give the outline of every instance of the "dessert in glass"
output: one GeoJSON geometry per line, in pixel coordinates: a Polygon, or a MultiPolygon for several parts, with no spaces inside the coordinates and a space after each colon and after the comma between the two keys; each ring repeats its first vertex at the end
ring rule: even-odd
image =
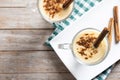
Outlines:
{"type": "Polygon", "coordinates": [[[60,43],[58,47],[61,49],[71,49],[72,53],[74,57],[79,63],[89,65],[94,65],[99,63],[103,61],[108,53],[109,51],[109,46],[107,38],[105,37],[101,42],[97,48],[93,46],[95,45],[94,44],[96,40],[100,34],[100,31],[97,30],[92,28],[88,28],[84,29],[80,31],[73,37],[72,42],[71,44],[65,43],[61,44],[60,43]]]}
{"type": "Polygon", "coordinates": [[[65,8],[63,7],[64,5],[68,0],[43,0],[39,0],[38,3],[38,7],[40,12],[44,19],[51,23],[54,22],[58,22],[63,20],[67,18],[68,18],[72,11],[73,10],[74,2],[73,0],[69,0],[70,1],[72,1],[70,5],[69,6],[65,8]]]}

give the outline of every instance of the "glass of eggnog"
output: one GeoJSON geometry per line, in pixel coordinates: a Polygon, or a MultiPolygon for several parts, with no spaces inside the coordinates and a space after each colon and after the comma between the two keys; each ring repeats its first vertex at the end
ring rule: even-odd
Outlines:
{"type": "Polygon", "coordinates": [[[71,49],[73,55],[78,62],[82,64],[90,65],[94,65],[99,63],[103,61],[107,55],[109,51],[109,46],[107,38],[105,37],[97,48],[95,48],[93,44],[94,44],[95,41],[98,37],[100,33],[101,32],[97,30],[92,28],[88,28],[84,29],[80,31],[73,37],[72,42],[71,44],[67,43],[59,44],[58,48],[59,47],[61,49],[71,49]]]}
{"type": "Polygon", "coordinates": [[[69,17],[73,10],[74,5],[74,1],[66,8],[64,10],[63,5],[67,0],[38,0],[38,8],[40,13],[45,20],[51,23],[54,22],[59,22],[69,17]]]}

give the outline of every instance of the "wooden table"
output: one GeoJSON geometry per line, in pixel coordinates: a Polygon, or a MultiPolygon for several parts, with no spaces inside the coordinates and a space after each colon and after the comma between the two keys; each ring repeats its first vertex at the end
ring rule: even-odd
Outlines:
{"type": "MultiPolygon", "coordinates": [[[[53,28],[50,24],[43,20],[40,15],[37,8],[37,0],[0,0],[0,46],[0,80],[75,80],[75,79],[67,69],[55,53],[51,48],[45,46],[44,43],[46,39],[47,39],[54,29],[53,28]]],[[[118,63],[115,67],[112,72],[107,79],[108,80],[120,80],[120,62],[118,62],[118,63]]]]}

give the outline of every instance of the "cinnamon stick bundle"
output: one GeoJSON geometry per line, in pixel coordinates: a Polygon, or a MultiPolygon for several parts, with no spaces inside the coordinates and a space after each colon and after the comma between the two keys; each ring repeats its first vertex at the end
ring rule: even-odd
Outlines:
{"type": "Polygon", "coordinates": [[[119,21],[118,16],[119,18],[118,13],[118,6],[115,6],[113,10],[114,16],[114,24],[115,36],[115,40],[117,44],[119,41],[119,21]]]}
{"type": "Polygon", "coordinates": [[[108,42],[110,47],[109,48],[111,47],[112,37],[112,31],[113,23],[114,19],[112,18],[111,17],[109,21],[108,28],[109,32],[107,38],[108,38],[108,42]]]}

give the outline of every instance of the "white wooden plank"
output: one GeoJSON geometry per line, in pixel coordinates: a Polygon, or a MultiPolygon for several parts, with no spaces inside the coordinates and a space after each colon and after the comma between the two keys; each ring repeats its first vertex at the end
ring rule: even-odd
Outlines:
{"type": "Polygon", "coordinates": [[[0,8],[0,29],[12,29],[16,28],[18,29],[23,28],[21,29],[28,28],[41,28],[39,29],[43,28],[45,29],[48,28],[53,28],[51,24],[45,21],[41,16],[38,10],[38,9],[35,8],[29,7],[27,8],[0,8]],[[35,11],[34,13],[34,8],[35,10],[35,11]]]}
{"type": "Polygon", "coordinates": [[[35,73],[31,74],[0,74],[0,80],[75,80],[75,78],[69,73],[35,73]]]}
{"type": "Polygon", "coordinates": [[[27,74],[32,73],[47,73],[54,72],[52,73],[58,72],[60,73],[69,72],[66,68],[61,61],[53,51],[24,51],[20,52],[0,52],[0,74],[14,74],[21,73],[19,74],[29,73],[27,74]]]}
{"type": "Polygon", "coordinates": [[[1,42],[0,46],[0,50],[4,51],[5,50],[51,50],[50,48],[44,45],[45,42],[51,34],[53,30],[0,30],[0,44],[1,42]]]}

